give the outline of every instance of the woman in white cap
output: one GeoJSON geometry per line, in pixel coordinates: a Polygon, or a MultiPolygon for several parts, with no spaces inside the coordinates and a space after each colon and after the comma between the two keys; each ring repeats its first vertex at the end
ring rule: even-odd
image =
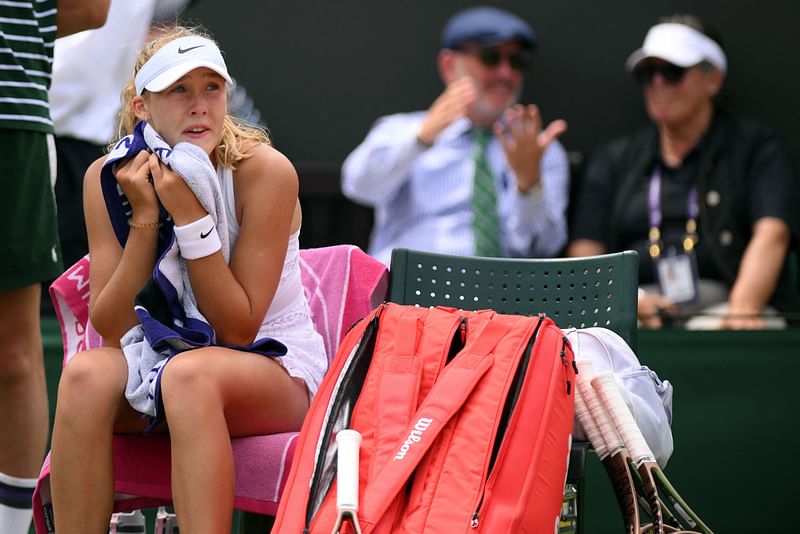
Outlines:
{"type": "Polygon", "coordinates": [[[674,315],[691,316],[687,328],[746,328],[781,327],[783,319],[764,317],[770,304],[782,311],[800,311],[800,296],[780,277],[791,239],[798,236],[793,176],[771,129],[761,123],[734,117],[715,105],[715,98],[722,87],[728,63],[720,38],[705,23],[690,15],[675,15],[650,28],[642,47],[631,55],[626,65],[643,89],[645,108],[653,123],[630,136],[618,139],[598,149],[588,163],[574,210],[568,255],[581,256],[626,249],[638,250],[640,263],[640,318],[645,326],[660,327],[663,319],[674,315]],[[703,320],[698,314],[702,311],[709,315],[703,320]]]}
{"type": "Polygon", "coordinates": [[[55,518],[59,534],[107,531],[113,499],[112,433],[140,433],[148,426],[155,432],[168,430],[171,436],[173,496],[182,532],[230,532],[234,491],[233,466],[230,438],[298,430],[327,365],[322,339],[314,330],[300,280],[298,257],[301,218],[296,171],[286,157],[270,146],[266,133],[235,121],[227,112],[227,93],[231,80],[217,44],[197,31],[176,27],[144,46],[133,77],[125,91],[120,116],[121,142],[87,170],[84,193],[91,260],[90,320],[106,346],[77,354],[66,366],[61,377],[52,446],[52,484],[55,518]],[[176,280],[162,277],[159,268],[170,260],[166,251],[177,251],[189,284],[174,286],[193,296],[197,310],[169,311],[182,319],[158,323],[157,304],[141,299],[150,286],[176,280]],[[131,371],[148,348],[168,354],[151,369],[139,369],[145,379],[131,371]],[[164,330],[187,337],[158,344],[147,333],[164,330]],[[187,332],[206,333],[207,342],[199,342],[187,332]],[[204,195],[206,190],[219,192],[218,198],[204,195]],[[245,350],[258,345],[266,350],[245,350]]]}

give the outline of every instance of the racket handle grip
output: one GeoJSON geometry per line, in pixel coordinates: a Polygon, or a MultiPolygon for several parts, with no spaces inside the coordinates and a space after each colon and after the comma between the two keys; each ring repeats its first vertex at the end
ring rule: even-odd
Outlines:
{"type": "Polygon", "coordinates": [[[346,429],[337,433],[336,438],[338,449],[337,474],[337,510],[357,511],[359,506],[359,452],[362,436],[357,430],[346,429]]]}
{"type": "Polygon", "coordinates": [[[574,398],[575,406],[575,414],[583,429],[589,442],[591,443],[599,457],[603,460],[608,454],[608,450],[605,441],[599,428],[596,424],[587,406],[579,389],[576,389],[574,398]]]}
{"type": "MultiPolygon", "coordinates": [[[[594,427],[592,433],[587,431],[587,434],[601,460],[610,455],[616,454],[623,448],[623,443],[615,431],[611,422],[594,390],[591,385],[591,380],[596,375],[591,360],[578,360],[577,390],[582,398],[582,403],[588,411],[594,427]]],[[[586,425],[583,430],[587,430],[586,425]]]]}
{"type": "Polygon", "coordinates": [[[604,372],[596,375],[591,382],[616,426],[631,457],[637,466],[644,462],[655,462],[654,456],[617,386],[615,378],[611,372],[604,372]]]}

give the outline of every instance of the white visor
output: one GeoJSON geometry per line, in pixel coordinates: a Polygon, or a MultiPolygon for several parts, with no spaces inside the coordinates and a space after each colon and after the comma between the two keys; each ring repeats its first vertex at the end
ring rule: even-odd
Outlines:
{"type": "Polygon", "coordinates": [[[652,27],[647,33],[642,47],[631,54],[626,62],[626,66],[630,71],[641,61],[648,58],[658,58],[678,66],[686,68],[694,66],[704,61],[710,63],[724,73],[727,66],[726,56],[721,47],[712,39],[700,32],[686,25],[677,23],[663,23],[652,27]]]}
{"type": "Polygon", "coordinates": [[[138,96],[145,90],[152,92],[160,92],[189,72],[197,68],[206,67],[214,71],[224,78],[228,84],[232,84],[232,79],[228,73],[226,65],[219,49],[213,41],[199,36],[190,36],[176,39],[168,43],[161,48],[140,68],[135,77],[135,86],[138,96]]]}

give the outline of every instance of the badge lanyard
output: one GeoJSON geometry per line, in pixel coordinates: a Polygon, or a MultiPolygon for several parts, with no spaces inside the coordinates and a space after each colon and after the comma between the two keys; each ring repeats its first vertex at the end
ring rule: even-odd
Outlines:
{"type": "MultiPolygon", "coordinates": [[[[661,185],[661,166],[657,165],[650,179],[648,202],[649,208],[649,221],[650,227],[648,236],[649,240],[649,254],[654,259],[660,258],[663,249],[663,244],[661,240],[661,230],[662,214],[660,205],[661,185]]],[[[697,228],[697,218],[699,214],[699,209],[696,185],[692,185],[687,200],[687,207],[688,217],[686,222],[685,233],[682,241],[684,251],[688,255],[692,253],[698,241],[697,228]]]]}

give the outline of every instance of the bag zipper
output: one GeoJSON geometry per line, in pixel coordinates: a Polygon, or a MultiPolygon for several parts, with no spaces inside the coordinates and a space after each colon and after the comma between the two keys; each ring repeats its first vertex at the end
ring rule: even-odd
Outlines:
{"type": "Polygon", "coordinates": [[[331,442],[337,431],[347,427],[351,413],[364,381],[374,350],[379,323],[385,304],[381,304],[379,311],[375,314],[366,328],[362,338],[346,365],[342,379],[333,395],[317,447],[316,464],[310,484],[306,513],[304,533],[308,531],[312,520],[330,489],[335,477],[335,458],[333,454],[331,442]],[[355,395],[344,395],[345,392],[355,393],[355,395]],[[350,383],[355,388],[347,388],[350,383]]]}
{"type": "MultiPolygon", "coordinates": [[[[566,347],[569,342],[567,337],[562,335],[562,344],[560,354],[561,361],[564,368],[568,368],[571,362],[573,371],[577,376],[578,372],[577,364],[574,357],[570,363],[566,356],[566,347]]],[[[572,385],[571,381],[567,377],[566,382],[566,392],[567,396],[570,396],[572,392],[572,385]]]]}
{"type": "Polygon", "coordinates": [[[493,468],[503,443],[508,425],[518,400],[527,371],[535,342],[546,314],[540,312],[537,324],[533,332],[523,355],[518,364],[513,381],[508,394],[498,427],[487,472],[480,493],[480,497],[470,520],[470,528],[475,529],[479,527],[480,514],[489,481],[493,472],[493,468]]]}
{"type": "Polygon", "coordinates": [[[461,316],[458,328],[460,340],[454,335],[447,357],[446,355],[445,365],[451,362],[452,359],[462,350],[466,343],[468,324],[467,317],[461,316]]]}

